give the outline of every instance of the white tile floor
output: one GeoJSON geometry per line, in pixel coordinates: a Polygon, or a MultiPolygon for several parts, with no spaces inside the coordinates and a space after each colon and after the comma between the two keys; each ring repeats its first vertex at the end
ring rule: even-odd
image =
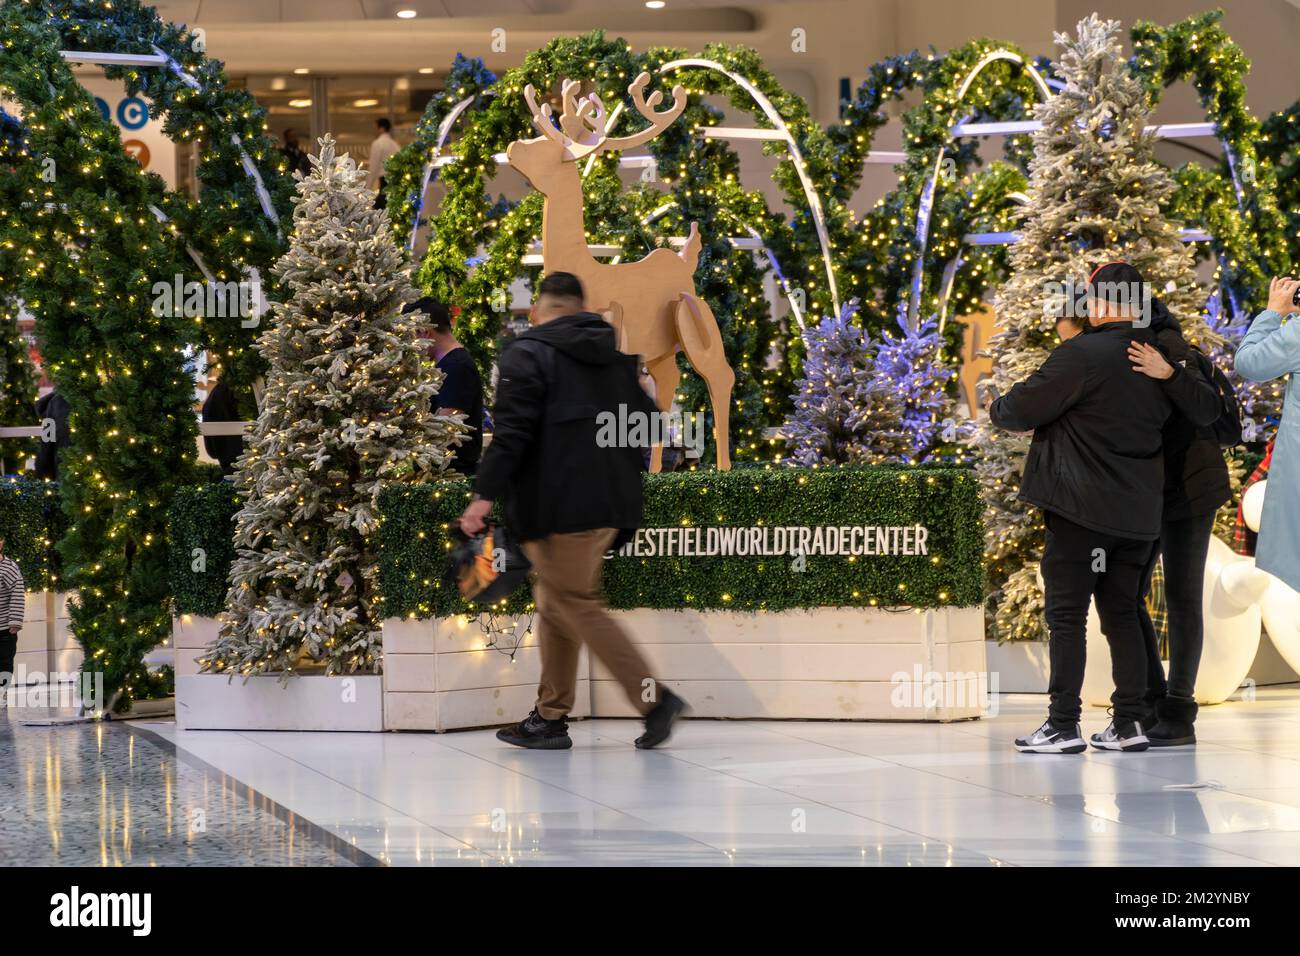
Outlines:
{"type": "MultiPolygon", "coordinates": [[[[1261,689],[1257,699],[1203,709],[1196,748],[1125,754],[1090,752],[1083,756],[1034,756],[1015,753],[1009,740],[1041,722],[1044,697],[1002,696],[997,716],[956,724],[685,721],[667,749],[641,753],[630,746],[640,727],[632,721],[598,720],[572,723],[574,750],[535,753],[506,747],[488,731],[447,734],[372,734],[179,732],[168,722],[142,725],[381,861],[397,865],[550,864],[660,865],[669,864],[1131,865],[1300,865],[1300,686],[1261,689]]],[[[1107,719],[1101,710],[1085,712],[1085,733],[1101,729],[1107,719]]]]}

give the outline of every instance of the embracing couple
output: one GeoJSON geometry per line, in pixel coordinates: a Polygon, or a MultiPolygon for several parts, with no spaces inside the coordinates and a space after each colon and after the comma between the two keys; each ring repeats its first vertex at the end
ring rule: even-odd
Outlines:
{"type": "Polygon", "coordinates": [[[1111,652],[1115,688],[1110,726],[1090,737],[1094,748],[1140,752],[1154,746],[1185,746],[1195,743],[1195,685],[1203,638],[1202,595],[1204,568],[1216,512],[1232,495],[1222,448],[1240,442],[1240,416],[1231,387],[1210,360],[1183,339],[1178,322],[1158,299],[1122,294],[1123,290],[1148,289],[1139,271],[1127,262],[1100,265],[1087,280],[1087,321],[1057,320],[1061,343],[1037,371],[988,406],[993,425],[1014,432],[1033,432],[1018,498],[1042,509],[1046,531],[1041,568],[1050,641],[1049,716],[1040,728],[1014,742],[1018,751],[1034,753],[1082,753],[1087,747],[1080,725],[1088,611],[1093,601],[1111,652]],[[1166,679],[1145,599],[1156,560],[1162,553],[1168,608],[1170,671],[1166,679]]]}

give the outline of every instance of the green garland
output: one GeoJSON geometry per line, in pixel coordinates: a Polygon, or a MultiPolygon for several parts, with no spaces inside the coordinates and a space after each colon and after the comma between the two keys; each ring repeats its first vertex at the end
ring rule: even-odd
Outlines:
{"type": "MultiPolygon", "coordinates": [[[[285,159],[267,132],[266,113],[246,90],[230,88],[221,61],[208,58],[193,32],[160,19],[156,11],[136,0],[116,0],[108,6],[98,0],[44,0],[38,6],[56,22],[64,49],[149,54],[155,47],[176,61],[197,89],[168,67],[105,67],[105,76],[124,82],[128,94],[146,97],[152,117],[164,117],[163,132],[174,141],[197,144],[199,194],[196,201],[182,193],[168,191],[159,206],[170,221],[171,232],[198,252],[217,281],[240,281],[250,269],[257,269],[266,295],[278,298],[269,268],[285,249],[294,187],[285,159]],[[273,220],[264,213],[252,178],[245,172],[236,138],[260,174],[277,217],[273,220]]],[[[262,362],[252,345],[258,329],[244,328],[237,318],[199,318],[191,339],[220,359],[244,416],[256,417],[252,385],[262,371],[262,362]]]]}
{"type": "Polygon", "coordinates": [[[24,107],[31,157],[15,171],[20,202],[0,211],[0,244],[8,245],[17,267],[0,277],[38,317],[38,335],[50,372],[71,406],[72,445],[61,457],[64,509],[72,526],[59,545],[65,568],[65,586],[79,594],[70,611],[74,632],[86,650],[86,670],[101,670],[118,709],[161,688],[142,663],[143,655],[170,636],[164,516],[173,491],[192,473],[196,427],[185,350],[196,343],[220,356],[248,415],[253,411],[250,385],[259,368],[249,344],[256,333],[234,318],[203,322],[151,312],[153,283],[179,275],[202,279],[184,248],[194,248],[218,281],[240,281],[254,267],[264,273],[283,247],[292,184],[266,130],[264,114],[244,91],[228,90],[220,62],[207,59],[192,33],[162,22],[153,9],[131,0],[108,5],[82,0],[10,0],[0,13],[4,48],[0,85],[24,107]],[[172,58],[197,89],[171,68],[107,67],[107,76],[125,81],[128,92],[146,96],[168,135],[182,141],[202,141],[198,202],[171,191],[122,152],[117,128],[105,122],[58,52],[65,49],[151,54],[155,46],[172,58]],[[276,217],[267,218],[235,138],[261,173],[276,217]],[[40,176],[47,160],[57,172],[51,183],[40,176]]]}
{"type": "MultiPolygon", "coordinates": [[[[780,370],[767,370],[765,360],[778,331],[770,323],[761,290],[762,272],[749,255],[736,253],[725,240],[750,226],[763,233],[780,232],[759,193],[736,184],[739,165],[734,153],[720,141],[705,142],[688,132],[696,125],[717,122],[717,113],[693,95],[683,118],[650,144],[669,194],[647,185],[619,193],[615,157],[600,156],[585,180],[588,228],[593,240],[622,244],[631,256],[641,254],[690,221],[698,221],[705,241],[697,274],[697,292],[712,306],[738,379],[733,401],[732,440],[736,458],[756,457],[762,447],[761,431],[779,419],[778,404],[784,401],[780,370]],[[645,227],[640,219],[670,198],[678,208],[645,227]]],[[[558,39],[531,53],[492,87],[496,95],[477,111],[457,145],[458,161],[441,171],[447,192],[436,214],[430,216],[430,243],[416,280],[424,289],[462,307],[458,335],[485,369],[489,366],[501,322],[500,297],[522,270],[518,259],[540,232],[540,196],[500,216],[494,215],[486,196],[486,178],[495,167],[492,157],[514,141],[536,134],[521,93],[526,83],[549,89],[564,76],[593,80],[610,111],[617,100],[629,103],[625,87],[642,69],[656,74],[659,65],[683,54],[673,49],[634,55],[624,40],[609,41],[598,31],[578,37],[558,39]],[[480,246],[487,250],[484,259],[474,258],[480,246]]],[[[703,384],[686,369],[677,395],[685,408],[707,408],[703,384]]],[[[663,77],[661,83],[694,83],[692,76],[663,77]]],[[[414,164],[404,161],[407,179],[414,175],[414,164]]]]}
{"type": "Polygon", "coordinates": [[[434,159],[439,129],[447,116],[457,104],[472,96],[476,100],[468,109],[470,113],[483,104],[485,94],[498,79],[478,58],[468,58],[458,54],[449,73],[444,89],[433,95],[415,128],[413,140],[391,157],[385,166],[386,188],[386,207],[398,242],[405,247],[416,224],[416,217],[425,212],[419,206],[425,166],[434,159]]]}
{"type": "MultiPolygon", "coordinates": [[[[963,247],[962,236],[971,231],[1007,231],[1014,224],[1015,212],[1007,194],[1024,188],[1029,146],[1019,137],[1007,137],[1005,149],[1009,162],[980,170],[977,143],[969,138],[953,141],[948,130],[962,118],[1009,120],[1027,118],[1039,91],[1024,67],[1004,60],[988,64],[958,103],[959,87],[982,57],[1000,48],[1024,57],[1014,45],[978,38],[946,54],[920,61],[917,53],[902,66],[895,66],[897,91],[919,85],[925,99],[905,114],[903,138],[906,160],[899,168],[899,185],[862,218],[859,258],[851,272],[857,280],[851,291],[864,302],[863,321],[874,333],[892,327],[899,314],[907,310],[912,288],[914,263],[921,251],[916,232],[918,209],[941,152],[950,161],[936,191],[924,255],[919,316],[922,320],[937,311],[940,279],[947,264],[960,254],[968,264],[957,273],[949,299],[948,316],[958,316],[978,305],[987,289],[1005,272],[1006,255],[1004,246],[963,247]]],[[[951,321],[945,330],[950,359],[960,350],[962,326],[951,321]]]]}
{"type": "MultiPolygon", "coordinates": [[[[34,403],[37,389],[32,367],[17,323],[18,311],[16,299],[0,290],[0,427],[32,426],[35,422],[34,403]]],[[[19,180],[14,171],[29,158],[25,133],[16,119],[0,108],[0,208],[16,208],[21,200],[19,180]]],[[[26,439],[0,439],[0,472],[21,470],[24,459],[35,451],[35,443],[26,439]]],[[[11,249],[0,243],[0,276],[13,275],[19,267],[11,249]]]]}
{"type": "Polygon", "coordinates": [[[1279,210],[1277,179],[1273,159],[1256,150],[1262,138],[1261,125],[1246,106],[1244,78],[1250,67],[1249,60],[1221,26],[1221,9],[1188,18],[1166,28],[1144,21],[1135,25],[1130,33],[1134,47],[1133,67],[1156,105],[1165,88],[1178,81],[1192,81],[1208,119],[1214,124],[1228,156],[1214,173],[1193,162],[1174,172],[1179,186],[1167,212],[1189,225],[1201,225],[1214,237],[1209,244],[1219,267],[1219,279],[1227,286],[1243,311],[1253,312],[1265,303],[1269,277],[1286,271],[1288,259],[1284,218],[1279,210]],[[1238,201],[1233,175],[1242,193],[1238,201]]]}
{"type": "Polygon", "coordinates": [[[122,708],[153,684],[141,660],[170,634],[164,546],[164,511],[172,489],[186,478],[196,444],[191,382],[183,367],[188,330],[179,318],[151,314],[152,282],[185,271],[178,244],[147,210],[165,203],[163,183],[124,154],[117,129],[104,120],[59,53],[64,39],[36,6],[11,3],[0,10],[0,90],[24,106],[31,158],[14,172],[22,198],[18,208],[0,210],[0,245],[11,244],[19,270],[5,279],[37,318],[38,339],[49,370],[70,406],[71,445],[61,457],[62,504],[71,526],[60,544],[66,589],[78,592],[69,609],[73,629],[85,651],[85,670],[104,672],[104,686],[122,708]],[[52,183],[41,178],[47,160],[57,172],[52,183]]]}
{"type": "Polygon", "coordinates": [[[1260,139],[1257,145],[1260,156],[1273,164],[1277,182],[1277,203],[1280,209],[1285,210],[1285,237],[1290,263],[1286,270],[1291,274],[1300,266],[1300,99],[1287,109],[1273,113],[1263,125],[1260,139]]]}

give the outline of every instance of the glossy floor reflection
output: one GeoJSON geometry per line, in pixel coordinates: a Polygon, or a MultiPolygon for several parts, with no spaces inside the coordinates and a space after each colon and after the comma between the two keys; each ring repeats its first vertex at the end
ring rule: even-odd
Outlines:
{"type": "MultiPolygon", "coordinates": [[[[947,724],[688,721],[666,750],[639,753],[630,744],[640,729],[631,721],[599,720],[573,723],[573,751],[531,752],[505,747],[488,730],[445,735],[177,732],[172,724],[147,725],[179,747],[368,855],[394,865],[974,865],[1294,865],[1300,862],[1300,686],[1261,689],[1256,700],[1205,708],[1198,727],[1201,743],[1193,750],[1060,757],[1017,754],[1009,741],[1042,720],[1043,697],[1001,696],[997,714],[979,721],[947,724]]],[[[1085,714],[1085,733],[1101,729],[1107,717],[1095,708],[1085,714]]]]}
{"type": "Polygon", "coordinates": [[[139,732],[139,724],[113,723],[25,726],[22,721],[54,713],[46,710],[0,708],[0,866],[42,866],[351,865],[377,862],[218,770],[174,749],[165,739],[139,732]]]}
{"type": "MultiPolygon", "coordinates": [[[[666,750],[639,753],[630,745],[640,728],[631,721],[599,720],[573,723],[574,750],[532,753],[503,746],[487,731],[446,734],[371,734],[178,732],[170,721],[48,727],[21,726],[15,711],[0,715],[0,864],[191,865],[853,865],[1294,865],[1300,862],[1300,687],[1263,688],[1256,697],[1203,710],[1196,749],[1061,757],[1020,755],[1009,741],[1041,720],[1042,697],[1001,696],[996,714],[979,721],[948,724],[688,721],[666,750]]],[[[1085,714],[1085,732],[1101,728],[1106,715],[1095,709],[1085,714]]]]}

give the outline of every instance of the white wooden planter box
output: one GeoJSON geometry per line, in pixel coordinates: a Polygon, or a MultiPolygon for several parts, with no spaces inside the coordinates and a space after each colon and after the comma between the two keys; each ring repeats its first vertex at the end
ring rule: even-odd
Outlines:
{"type": "Polygon", "coordinates": [[[1000,643],[989,639],[986,643],[986,652],[990,681],[996,680],[996,687],[990,688],[1000,693],[1047,693],[1050,665],[1047,641],[1013,641],[1000,643]]]}
{"type": "Polygon", "coordinates": [[[384,731],[383,706],[383,678],[378,675],[323,676],[311,675],[296,677],[282,685],[275,675],[257,675],[247,679],[216,674],[199,674],[195,659],[217,635],[216,619],[185,615],[173,620],[176,675],[175,713],[178,728],[191,730],[384,731]]]}
{"type": "Polygon", "coordinates": [[[27,685],[46,684],[50,674],[76,675],[80,668],[85,655],[70,630],[67,611],[68,593],[28,591],[25,596],[24,622],[19,634],[14,666],[16,679],[27,685]]]}
{"type": "MultiPolygon", "coordinates": [[[[1025,641],[1000,643],[989,640],[986,644],[991,689],[1003,693],[1047,693],[1050,667],[1047,641],[1025,641]],[[996,688],[991,684],[996,673],[996,688]]],[[[1247,678],[1258,686],[1294,683],[1300,678],[1279,655],[1271,640],[1262,639],[1247,678]]]]}
{"type": "MultiPolygon", "coordinates": [[[[637,609],[617,612],[659,678],[689,701],[696,717],[947,721],[981,716],[990,689],[987,682],[982,611],[978,608],[895,611],[876,609],[827,608],[763,613],[637,609]]],[[[462,619],[414,620],[393,618],[384,622],[385,709],[388,729],[440,731],[505,723],[522,718],[534,704],[539,663],[532,639],[521,648],[514,663],[498,651],[486,648],[478,626],[462,619]]],[[[636,712],[607,672],[593,659],[588,667],[584,653],[574,716],[634,716],[636,712]]]]}
{"type": "MultiPolygon", "coordinates": [[[[477,624],[466,619],[418,620],[394,618],[383,621],[385,697],[385,725],[389,730],[427,730],[440,731],[503,724],[522,719],[534,705],[540,673],[540,655],[534,638],[529,638],[512,657],[496,648],[489,648],[477,624]]],[[[587,650],[580,651],[575,706],[571,718],[591,716],[591,696],[587,650]]]]}

